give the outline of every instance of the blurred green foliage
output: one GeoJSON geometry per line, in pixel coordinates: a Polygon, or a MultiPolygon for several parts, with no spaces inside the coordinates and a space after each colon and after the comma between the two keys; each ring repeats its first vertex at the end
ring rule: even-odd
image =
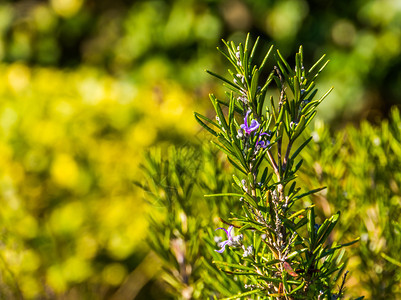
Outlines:
{"type": "Polygon", "coordinates": [[[70,67],[85,64],[100,66],[115,74],[127,73],[143,79],[142,68],[150,70],[158,76],[171,78],[193,89],[200,89],[212,81],[202,72],[205,67],[224,70],[214,51],[221,38],[237,42],[244,40],[246,32],[251,32],[252,36],[259,36],[281,48],[285,57],[289,57],[292,51],[302,44],[306,54],[305,61],[308,65],[326,52],[332,62],[321,81],[326,89],[332,85],[336,87],[332,95],[334,101],[327,101],[322,108],[321,117],[332,120],[350,120],[368,117],[372,120],[387,114],[391,105],[400,104],[401,92],[397,87],[401,84],[401,78],[398,74],[401,64],[401,6],[395,0],[362,0],[340,1],[294,0],[155,0],[148,1],[66,0],[33,1],[23,0],[16,1],[6,0],[0,4],[0,59],[6,62],[22,61],[34,64],[70,67]]]}
{"type": "Polygon", "coordinates": [[[239,281],[219,271],[210,261],[219,259],[220,255],[214,251],[218,243],[212,240],[217,237],[212,228],[219,226],[220,222],[218,215],[227,214],[229,209],[239,205],[234,203],[226,197],[219,197],[218,202],[202,196],[206,193],[215,193],[222,190],[228,191],[230,187],[230,179],[224,172],[229,170],[234,171],[206,144],[203,148],[198,147],[164,148],[163,156],[160,148],[154,149],[146,157],[143,166],[146,175],[146,179],[141,185],[145,192],[145,197],[149,203],[149,225],[148,236],[150,247],[160,259],[162,273],[157,277],[167,284],[165,290],[175,299],[201,299],[214,296],[229,296],[233,292],[246,291],[239,281]]]}
{"type": "Polygon", "coordinates": [[[384,258],[387,256],[398,259],[401,252],[401,159],[401,117],[398,109],[393,109],[389,120],[385,120],[378,126],[372,126],[366,121],[362,123],[358,129],[350,126],[334,135],[330,134],[328,128],[320,122],[316,124],[313,133],[314,143],[310,149],[303,154],[305,160],[303,181],[308,185],[324,184],[328,186],[327,192],[316,198],[314,202],[321,207],[325,217],[330,215],[339,208],[343,212],[337,235],[341,238],[350,238],[358,234],[361,238],[360,247],[351,247],[349,269],[353,278],[349,285],[349,292],[354,296],[362,294],[369,299],[398,299],[401,295],[401,272],[399,267],[384,258]],[[359,288],[364,292],[358,293],[359,288]]]}

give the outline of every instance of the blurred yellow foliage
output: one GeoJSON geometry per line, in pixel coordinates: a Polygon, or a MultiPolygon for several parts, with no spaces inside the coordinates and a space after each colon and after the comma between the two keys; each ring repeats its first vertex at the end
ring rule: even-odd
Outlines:
{"type": "MultiPolygon", "coordinates": [[[[187,116],[192,115],[193,97],[174,82],[155,80],[140,84],[127,79],[114,78],[98,70],[84,67],[74,71],[64,71],[48,68],[32,68],[20,63],[0,66],[0,173],[0,191],[1,195],[0,226],[2,234],[0,249],[1,280],[0,285],[5,290],[4,295],[22,296],[28,299],[45,295],[53,297],[83,283],[89,288],[92,284],[102,284],[111,288],[120,285],[135,265],[126,265],[124,260],[131,257],[138,260],[147,228],[142,200],[133,184],[140,174],[139,165],[146,147],[168,140],[186,141],[194,136],[197,124],[187,116]]],[[[68,5],[67,1],[53,1],[52,5],[68,5]]],[[[47,14],[41,10],[37,14],[47,14]]]]}

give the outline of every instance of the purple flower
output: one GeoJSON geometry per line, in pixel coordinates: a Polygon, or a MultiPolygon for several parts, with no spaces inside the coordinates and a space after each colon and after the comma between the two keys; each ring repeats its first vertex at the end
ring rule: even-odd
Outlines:
{"type": "Polygon", "coordinates": [[[257,146],[258,144],[261,148],[265,148],[269,146],[268,145],[270,144],[270,141],[266,140],[267,141],[260,140],[261,136],[265,135],[269,136],[269,134],[265,133],[261,133],[258,138],[257,146]]]}
{"type": "Polygon", "coordinates": [[[267,148],[270,143],[269,141],[264,142],[266,141],[260,141],[256,144],[258,145],[262,148],[265,148],[263,149],[267,148]]]}
{"type": "Polygon", "coordinates": [[[216,252],[221,253],[225,251],[225,249],[226,245],[236,247],[240,245],[243,238],[243,234],[236,236],[235,237],[232,233],[233,227],[234,226],[230,225],[227,231],[225,228],[217,228],[216,230],[220,229],[224,230],[227,236],[227,240],[223,241],[224,242],[219,243],[220,250],[215,250],[216,252]]]}
{"type": "Polygon", "coordinates": [[[219,250],[214,250],[219,253],[220,253],[224,252],[226,245],[231,241],[233,237],[231,233],[233,228],[233,226],[229,226],[228,230],[227,230],[224,228],[218,228],[215,230],[221,229],[225,231],[228,239],[220,243],[219,242],[219,246],[222,248],[219,250]]]}
{"type": "Polygon", "coordinates": [[[249,113],[252,111],[248,110],[244,118],[244,124],[240,125],[241,129],[243,129],[247,135],[254,131],[258,129],[260,125],[257,120],[252,120],[250,125],[248,125],[248,119],[249,113]]]}

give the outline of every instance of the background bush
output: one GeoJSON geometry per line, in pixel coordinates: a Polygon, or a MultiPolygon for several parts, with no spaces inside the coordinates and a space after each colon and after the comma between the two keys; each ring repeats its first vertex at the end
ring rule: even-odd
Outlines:
{"type": "MultiPolygon", "coordinates": [[[[383,256],[399,259],[401,248],[400,225],[401,204],[400,199],[400,179],[401,121],[399,109],[393,109],[390,119],[384,121],[378,126],[373,126],[366,122],[362,123],[359,129],[349,126],[334,134],[330,133],[328,127],[318,120],[314,126],[313,131],[305,134],[305,136],[313,135],[313,141],[301,155],[304,162],[301,170],[300,185],[310,189],[327,185],[327,189],[312,198],[303,202],[305,207],[316,204],[322,220],[339,210],[343,213],[331,241],[339,239],[345,242],[361,236],[360,242],[346,249],[345,254],[348,260],[347,269],[350,273],[346,286],[346,298],[355,299],[362,295],[369,299],[397,299],[401,292],[401,271],[400,266],[387,260],[383,256]]],[[[229,207],[233,206],[233,201],[228,199],[219,199],[212,204],[206,204],[209,217],[199,215],[205,209],[188,210],[188,224],[192,224],[196,236],[189,234],[183,238],[189,248],[198,253],[205,269],[208,265],[208,274],[203,276],[205,290],[197,289],[196,285],[189,285],[196,291],[208,291],[207,295],[229,296],[241,291],[243,287],[232,288],[229,292],[213,289],[214,268],[204,262],[221,259],[213,257],[213,247],[218,248],[217,244],[212,243],[214,234],[210,230],[223,222],[218,216],[229,216],[229,207]],[[198,241],[199,237],[212,246],[205,253],[202,246],[190,246],[194,239],[198,241]],[[191,217],[204,224],[196,224],[190,221],[191,217]],[[214,205],[217,209],[212,209],[210,205],[214,205]]],[[[232,191],[229,174],[234,171],[214,161],[218,156],[199,152],[200,165],[191,182],[197,192],[186,198],[186,204],[193,208],[206,201],[201,195],[216,193],[214,182],[220,182],[218,191],[232,191]],[[214,165],[225,171],[221,173],[210,173],[214,165]],[[208,174],[206,183],[203,173],[208,174]]],[[[171,221],[160,227],[150,227],[149,235],[162,237],[182,227],[171,221]]],[[[166,183],[177,175],[177,171],[170,174],[159,172],[153,166],[154,174],[162,174],[166,183]]],[[[164,218],[179,218],[180,212],[165,212],[164,218]]],[[[168,259],[164,258],[164,267],[171,266],[171,261],[176,262],[175,257],[168,259]]],[[[146,198],[151,199],[150,195],[166,195],[154,189],[146,198]]],[[[176,166],[181,166],[170,157],[163,158],[176,166]]],[[[219,278],[218,285],[223,286],[228,279],[219,278]]],[[[187,159],[185,169],[189,170],[193,163],[187,159]]],[[[170,188],[174,185],[164,183],[156,186],[170,188]]],[[[177,297],[185,288],[171,293],[177,297]]],[[[176,196],[169,203],[179,202],[176,196]]],[[[159,249],[153,244],[153,249],[159,249]]],[[[175,280],[181,278],[176,275],[175,280]]]]}
{"type": "Polygon", "coordinates": [[[303,152],[305,162],[303,179],[306,185],[324,185],[328,187],[326,192],[315,199],[325,217],[333,213],[333,208],[342,212],[341,223],[339,221],[338,236],[345,239],[352,239],[356,233],[361,237],[360,245],[348,250],[350,257],[349,268],[353,278],[349,283],[349,292],[355,297],[362,294],[369,299],[382,299],[397,298],[401,296],[400,284],[401,268],[381,257],[385,254],[398,260],[401,249],[400,227],[401,223],[401,196],[400,192],[401,176],[400,168],[401,140],[401,121],[399,109],[393,109],[389,120],[385,120],[378,126],[373,126],[365,121],[357,129],[351,126],[333,135],[323,123],[317,123],[313,132],[314,145],[309,152],[303,152]],[[364,293],[354,293],[360,289],[364,293]]]}
{"type": "Polygon", "coordinates": [[[1,65],[0,110],[0,152],[1,160],[0,175],[1,197],[0,223],[2,228],[0,254],[2,293],[7,299],[11,293],[23,294],[27,299],[46,293],[50,298],[55,293],[62,293],[74,286],[83,285],[81,293],[107,296],[109,288],[120,285],[130,271],[136,267],[144,253],[142,240],[146,235],[145,207],[132,183],[139,178],[139,167],[145,147],[155,143],[162,144],[165,139],[183,144],[183,136],[194,137],[196,126],[187,117],[192,115],[189,96],[177,85],[168,84],[160,85],[157,93],[149,89],[137,90],[135,86],[123,80],[117,80],[95,69],[84,68],[69,72],[54,69],[30,68],[22,64],[1,65]]]}

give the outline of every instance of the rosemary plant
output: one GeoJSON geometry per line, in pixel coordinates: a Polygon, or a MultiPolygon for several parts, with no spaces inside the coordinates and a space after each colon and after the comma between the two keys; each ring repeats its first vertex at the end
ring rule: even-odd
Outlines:
{"type": "Polygon", "coordinates": [[[209,71],[207,72],[222,80],[231,91],[227,93],[228,101],[218,99],[211,93],[210,98],[216,113],[216,121],[195,112],[195,119],[216,138],[213,142],[227,157],[240,175],[233,175],[233,187],[236,192],[207,195],[207,197],[229,196],[242,203],[242,210],[231,212],[231,216],[221,219],[224,224],[215,234],[224,232],[225,240],[221,241],[218,237],[214,257],[220,257],[213,263],[226,273],[236,276],[244,285],[245,291],[225,299],[235,299],[243,297],[258,299],[340,299],[343,295],[347,272],[342,276],[345,267],[342,259],[344,252],[343,247],[354,243],[358,240],[339,245],[333,238],[332,232],[340,216],[340,211],[318,225],[313,205],[303,206],[299,200],[324,189],[304,191],[297,184],[296,175],[303,162],[298,156],[312,138],[300,141],[301,135],[316,114],[316,109],[331,90],[316,100],[317,90],[314,82],[328,62],[322,56],[309,70],[304,66],[302,46],[295,57],[295,69],[291,68],[289,64],[277,50],[274,56],[275,65],[269,74],[265,69],[270,55],[274,50],[271,46],[260,65],[254,65],[255,54],[259,38],[252,47],[248,34],[245,44],[236,45],[232,42],[224,42],[227,51],[220,51],[233,66],[229,72],[232,79],[228,79],[209,71]],[[274,85],[278,90],[278,99],[267,95],[274,92],[274,85]],[[263,74],[268,74],[267,79],[262,81],[263,74]]]}

